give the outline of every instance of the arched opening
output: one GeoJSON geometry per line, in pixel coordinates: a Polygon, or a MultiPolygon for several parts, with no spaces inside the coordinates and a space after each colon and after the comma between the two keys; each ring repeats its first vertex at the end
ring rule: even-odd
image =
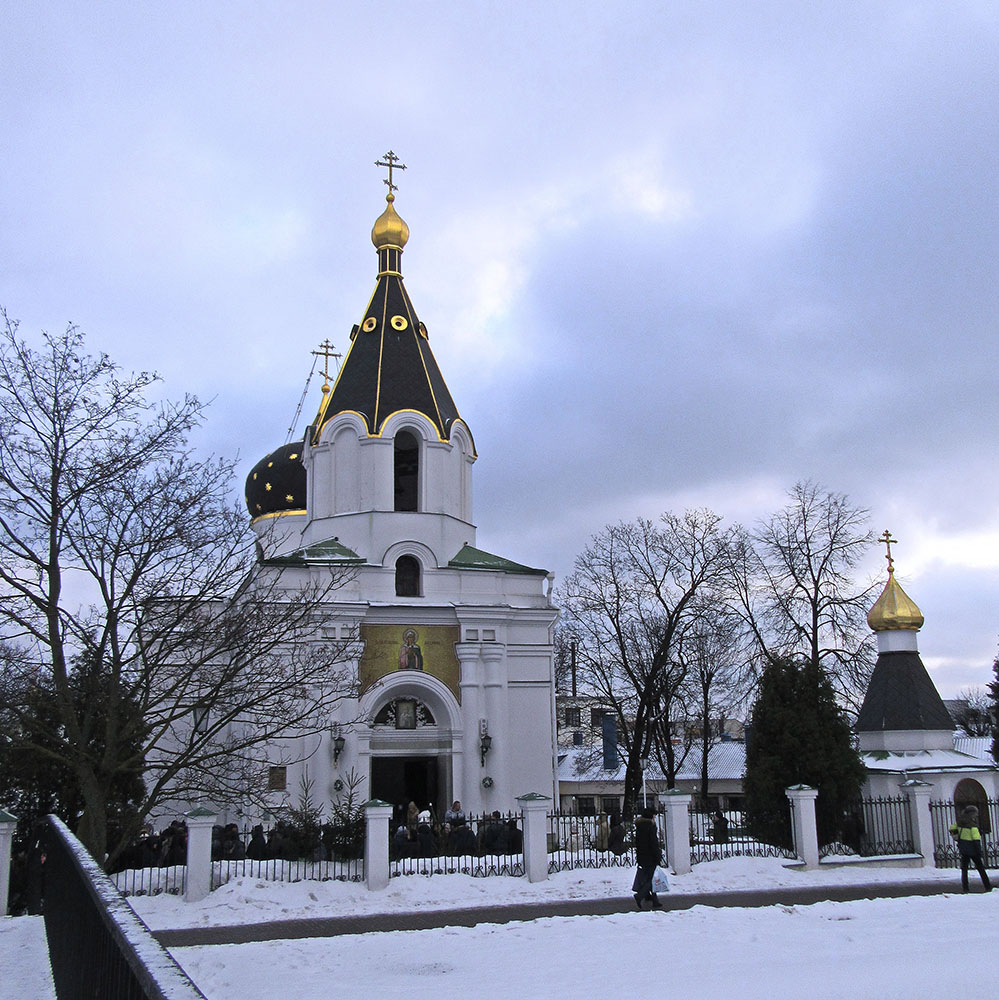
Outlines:
{"type": "Polygon", "coordinates": [[[966,778],[958,782],[954,789],[953,798],[956,814],[959,816],[962,809],[970,804],[977,807],[979,814],[979,829],[982,835],[990,834],[992,830],[991,819],[989,812],[987,793],[984,788],[976,779],[966,778]]]}
{"type": "Polygon", "coordinates": [[[399,511],[418,511],[419,459],[419,442],[414,434],[406,430],[401,430],[396,435],[394,441],[394,510],[399,511]]]}
{"type": "Polygon", "coordinates": [[[396,596],[407,597],[421,597],[420,587],[421,581],[421,566],[419,560],[410,555],[403,555],[396,561],[395,578],[396,596]]]}

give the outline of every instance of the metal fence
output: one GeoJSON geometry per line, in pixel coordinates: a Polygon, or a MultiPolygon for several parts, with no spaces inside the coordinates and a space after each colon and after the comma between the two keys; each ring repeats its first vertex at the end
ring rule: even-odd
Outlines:
{"type": "Polygon", "coordinates": [[[131,910],[113,884],[60,819],[50,815],[46,849],[46,875],[44,915],[54,987],[59,1000],[198,1000],[204,996],[131,910]]]}
{"type": "MultiPolygon", "coordinates": [[[[633,824],[629,823],[616,827],[607,815],[584,815],[568,812],[553,812],[548,814],[547,842],[549,859],[549,873],[584,868],[634,867],[636,863],[633,824]]],[[[666,831],[663,813],[656,813],[657,830],[665,853],[666,847],[666,831]]]]}
{"type": "Polygon", "coordinates": [[[523,856],[523,818],[521,813],[493,814],[468,817],[454,824],[435,821],[411,832],[405,825],[396,828],[390,839],[390,876],[464,874],[476,877],[505,876],[522,876],[525,872],[523,856]]]}
{"type": "Polygon", "coordinates": [[[820,856],[854,856],[867,857],[909,854],[914,852],[910,803],[907,796],[902,795],[895,797],[877,797],[860,799],[845,812],[836,840],[820,847],[820,856]]]}
{"type": "MultiPolygon", "coordinates": [[[[690,846],[692,864],[739,856],[795,859],[794,848],[768,842],[753,835],[748,829],[745,812],[736,808],[711,812],[691,812],[690,817],[690,846]]],[[[787,813],[787,842],[793,844],[793,815],[789,802],[787,813]]]]}
{"type": "MultiPolygon", "coordinates": [[[[957,822],[958,809],[952,801],[938,801],[930,803],[934,847],[934,861],[937,868],[960,867],[960,857],[956,840],[950,835],[950,827],[957,822]]],[[[982,838],[983,856],[985,867],[990,869],[999,868],[999,803],[995,800],[982,800],[974,803],[979,809],[979,827],[982,838]]]]}

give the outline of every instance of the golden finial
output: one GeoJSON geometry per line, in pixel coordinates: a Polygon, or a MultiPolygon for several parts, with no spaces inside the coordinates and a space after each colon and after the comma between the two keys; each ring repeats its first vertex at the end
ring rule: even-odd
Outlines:
{"type": "Polygon", "coordinates": [[[886,557],[888,564],[888,572],[890,576],[893,575],[893,558],[891,552],[891,544],[898,544],[898,540],[893,537],[887,528],[877,540],[881,542],[885,543],[887,551],[886,557]]]}
{"type": "Polygon", "coordinates": [[[895,579],[893,567],[894,560],[891,551],[891,544],[899,544],[887,528],[877,540],[886,544],[888,567],[888,580],[883,591],[868,614],[868,623],[874,632],[906,630],[918,631],[924,623],[924,618],[919,608],[908,596],[895,579]]]}
{"type": "Polygon", "coordinates": [[[335,351],[335,346],[326,339],[319,345],[319,349],[311,352],[316,357],[323,357],[324,361],[323,375],[324,381],[322,389],[324,395],[330,391],[328,366],[331,357],[338,359],[342,359],[342,354],[335,351]]]}

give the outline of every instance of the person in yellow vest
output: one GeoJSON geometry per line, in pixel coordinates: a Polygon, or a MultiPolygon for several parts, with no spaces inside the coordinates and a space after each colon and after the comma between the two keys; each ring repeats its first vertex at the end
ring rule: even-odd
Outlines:
{"type": "Polygon", "coordinates": [[[978,823],[978,809],[973,805],[968,805],[961,810],[957,822],[950,827],[950,833],[956,839],[961,863],[962,891],[969,892],[968,875],[969,864],[973,862],[979,874],[986,892],[991,891],[991,884],[983,862],[983,845],[978,823]]]}

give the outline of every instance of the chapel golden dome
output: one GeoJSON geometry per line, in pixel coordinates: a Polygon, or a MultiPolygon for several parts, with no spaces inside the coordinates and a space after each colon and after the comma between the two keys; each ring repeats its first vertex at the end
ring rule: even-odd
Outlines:
{"type": "Polygon", "coordinates": [[[878,632],[893,630],[920,630],[925,620],[919,608],[908,596],[895,579],[893,571],[889,567],[889,578],[882,593],[869,612],[867,618],[868,623],[873,631],[878,632]]]}
{"type": "Polygon", "coordinates": [[[400,217],[394,208],[393,203],[395,198],[391,191],[386,197],[387,207],[374,223],[371,234],[371,239],[375,248],[380,250],[385,247],[393,247],[404,248],[409,238],[409,228],[405,221],[400,217]]]}

